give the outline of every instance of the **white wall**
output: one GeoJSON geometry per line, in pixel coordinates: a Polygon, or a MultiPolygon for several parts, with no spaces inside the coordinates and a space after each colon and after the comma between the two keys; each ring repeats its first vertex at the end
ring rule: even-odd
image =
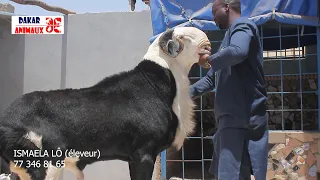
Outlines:
{"type": "MultiPolygon", "coordinates": [[[[95,14],[83,14],[69,17],[67,31],[66,71],[65,88],[76,88],[90,86],[96,83],[106,76],[125,70],[132,68],[140,62],[149,45],[149,39],[152,35],[151,19],[149,12],[143,12],[139,13],[117,13],[95,14]]],[[[95,180],[101,179],[124,180],[130,179],[128,166],[126,162],[118,161],[103,162],[87,166],[85,170],[85,178],[95,180]]],[[[73,180],[71,173],[64,174],[64,180],[73,180]]]]}
{"type": "Polygon", "coordinates": [[[23,93],[23,84],[24,62],[24,46],[25,40],[24,36],[20,35],[16,36],[11,34],[11,24],[5,19],[0,18],[0,112],[2,112],[9,104],[13,102],[15,98],[23,93]]]}

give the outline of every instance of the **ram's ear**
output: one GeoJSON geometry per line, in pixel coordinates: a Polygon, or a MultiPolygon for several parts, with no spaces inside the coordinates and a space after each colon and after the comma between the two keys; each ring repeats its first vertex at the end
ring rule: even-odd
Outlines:
{"type": "Polygon", "coordinates": [[[169,29],[162,34],[159,39],[159,45],[162,51],[171,57],[176,58],[179,54],[183,49],[184,45],[182,41],[181,37],[174,37],[174,29],[169,29]]]}

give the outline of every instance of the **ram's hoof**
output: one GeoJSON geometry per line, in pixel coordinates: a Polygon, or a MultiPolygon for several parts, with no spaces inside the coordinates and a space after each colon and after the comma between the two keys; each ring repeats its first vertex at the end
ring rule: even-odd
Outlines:
{"type": "Polygon", "coordinates": [[[10,176],[12,175],[10,174],[0,174],[0,180],[11,180],[10,176]]]}

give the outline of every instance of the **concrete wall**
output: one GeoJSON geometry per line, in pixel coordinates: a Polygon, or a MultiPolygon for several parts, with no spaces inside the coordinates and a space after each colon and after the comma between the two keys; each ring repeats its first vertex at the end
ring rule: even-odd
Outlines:
{"type": "MultiPolygon", "coordinates": [[[[141,60],[149,45],[148,39],[152,36],[151,21],[149,12],[143,12],[141,13],[118,13],[96,14],[83,14],[69,17],[67,30],[66,59],[65,79],[62,85],[68,88],[76,88],[90,86],[96,83],[106,76],[125,70],[132,68],[141,60]]],[[[108,177],[108,179],[121,180],[129,180],[129,173],[127,163],[120,161],[113,161],[111,162],[103,162],[88,166],[85,170],[85,178],[90,179],[100,179],[103,177],[108,177]]],[[[66,173],[63,180],[72,180],[70,173],[66,173]]]]}
{"type": "Polygon", "coordinates": [[[108,13],[107,15],[99,14],[83,14],[69,17],[67,42],[66,67],[66,87],[82,87],[92,85],[106,76],[119,72],[121,70],[127,70],[134,67],[141,60],[149,45],[149,38],[152,36],[151,21],[149,12],[137,13],[120,13],[108,13]]]}
{"type": "Polygon", "coordinates": [[[10,22],[6,19],[0,18],[0,113],[18,96],[22,94],[23,90],[23,84],[24,62],[24,47],[25,41],[24,36],[20,35],[17,36],[11,35],[11,26],[10,22]]]}
{"type": "Polygon", "coordinates": [[[62,35],[45,36],[35,35],[25,35],[25,45],[24,68],[24,86],[23,93],[27,93],[38,90],[48,90],[53,89],[60,88],[61,80],[61,72],[62,42],[62,35]]]}
{"type": "MultiPolygon", "coordinates": [[[[37,90],[46,90],[62,88],[79,88],[93,85],[106,76],[125,70],[132,68],[141,60],[149,45],[149,39],[152,35],[151,17],[148,11],[141,12],[129,12],[125,13],[121,12],[73,15],[66,18],[66,27],[64,35],[31,35],[21,36],[11,35],[10,28],[10,23],[4,22],[0,27],[0,69],[0,111],[7,107],[14,99],[23,94],[37,90]]],[[[111,161],[109,162],[103,162],[91,165],[84,170],[85,174],[85,179],[100,179],[106,177],[113,180],[129,180],[129,172],[127,163],[120,161],[111,161]]],[[[75,180],[74,175],[69,172],[64,172],[62,180],[75,180]]]]}

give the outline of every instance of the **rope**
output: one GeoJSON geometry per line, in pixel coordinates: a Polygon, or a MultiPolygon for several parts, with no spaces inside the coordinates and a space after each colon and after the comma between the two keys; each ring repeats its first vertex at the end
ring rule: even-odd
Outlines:
{"type": "Polygon", "coordinates": [[[35,0],[9,0],[18,4],[25,5],[34,5],[42,8],[48,11],[57,12],[67,15],[70,14],[76,14],[76,12],[70,11],[60,7],[54,6],[49,5],[41,1],[35,0]]]}

